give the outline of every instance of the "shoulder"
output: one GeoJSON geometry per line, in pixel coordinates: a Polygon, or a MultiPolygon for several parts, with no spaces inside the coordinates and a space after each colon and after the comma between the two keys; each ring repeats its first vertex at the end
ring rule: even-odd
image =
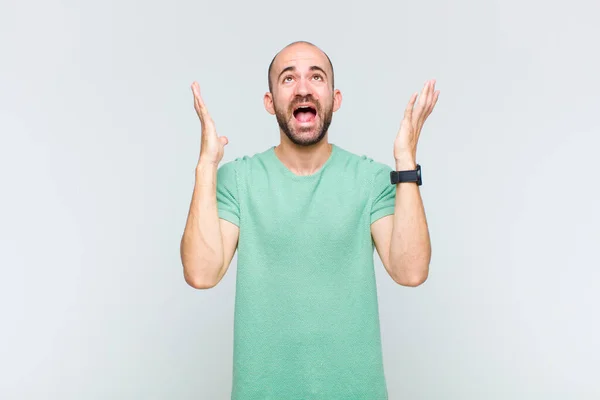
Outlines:
{"type": "Polygon", "coordinates": [[[223,169],[229,171],[233,171],[237,169],[241,169],[264,163],[268,155],[270,148],[266,149],[266,150],[249,155],[244,155],[238,156],[227,161],[221,163],[218,169],[223,169]]]}
{"type": "Polygon", "coordinates": [[[218,179],[226,180],[231,182],[235,181],[237,185],[243,185],[247,183],[247,180],[253,177],[268,175],[269,166],[272,161],[270,159],[270,152],[272,147],[265,150],[251,154],[238,156],[221,163],[218,169],[218,179]]]}
{"type": "Polygon", "coordinates": [[[393,196],[394,188],[390,183],[390,172],[393,170],[391,166],[382,161],[377,160],[375,157],[365,154],[356,154],[338,147],[340,156],[339,158],[345,166],[344,169],[347,175],[353,176],[356,181],[361,183],[369,197],[377,199],[383,195],[388,196],[393,196]]]}
{"type": "Polygon", "coordinates": [[[392,169],[389,165],[381,161],[379,161],[373,157],[366,154],[360,154],[351,152],[343,148],[336,146],[341,161],[348,167],[352,167],[357,169],[357,171],[363,172],[371,176],[374,174],[383,173],[389,173],[392,169]]]}

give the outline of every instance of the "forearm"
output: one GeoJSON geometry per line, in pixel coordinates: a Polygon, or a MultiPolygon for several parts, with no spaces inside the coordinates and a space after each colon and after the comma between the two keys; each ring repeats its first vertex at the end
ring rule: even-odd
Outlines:
{"type": "MultiPolygon", "coordinates": [[[[408,285],[413,286],[419,285],[427,279],[431,254],[431,246],[430,239],[423,202],[420,193],[419,186],[413,182],[403,182],[397,184],[392,234],[389,257],[393,272],[398,281],[404,282],[408,285]]],[[[397,170],[415,169],[415,163],[401,163],[397,162],[397,170]]]]}
{"type": "Polygon", "coordinates": [[[187,282],[194,287],[210,287],[218,277],[219,272],[223,265],[224,256],[222,238],[218,214],[216,194],[217,166],[209,163],[205,164],[201,163],[196,168],[196,179],[187,221],[181,242],[181,258],[184,269],[184,275],[187,282]]]}

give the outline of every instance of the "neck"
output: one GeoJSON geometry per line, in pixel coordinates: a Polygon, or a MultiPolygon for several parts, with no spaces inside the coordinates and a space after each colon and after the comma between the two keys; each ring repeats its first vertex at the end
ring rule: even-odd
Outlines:
{"type": "Polygon", "coordinates": [[[297,175],[310,175],[318,171],[330,157],[332,150],[332,144],[328,143],[326,135],[319,143],[309,146],[303,146],[297,145],[292,142],[286,137],[281,140],[280,144],[276,146],[274,150],[276,155],[285,166],[292,172],[297,175]]]}

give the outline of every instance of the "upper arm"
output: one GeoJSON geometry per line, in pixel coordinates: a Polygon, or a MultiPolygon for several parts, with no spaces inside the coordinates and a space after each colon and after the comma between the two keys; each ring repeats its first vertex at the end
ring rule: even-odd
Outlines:
{"type": "Polygon", "coordinates": [[[391,241],[393,226],[393,214],[382,217],[371,224],[371,234],[378,254],[384,267],[392,279],[393,275],[389,260],[391,241]]]}
{"type": "Polygon", "coordinates": [[[216,194],[217,205],[223,248],[223,264],[218,274],[215,285],[220,282],[226,273],[230,265],[237,248],[239,237],[240,227],[240,209],[237,170],[238,164],[237,160],[223,164],[218,170],[216,194]]]}
{"type": "Polygon", "coordinates": [[[374,169],[372,173],[371,193],[370,191],[371,201],[370,219],[371,223],[371,234],[375,247],[384,267],[390,276],[393,278],[392,270],[390,264],[390,249],[394,220],[394,216],[396,196],[396,185],[391,184],[390,179],[390,167],[381,163],[374,163],[374,169]]]}

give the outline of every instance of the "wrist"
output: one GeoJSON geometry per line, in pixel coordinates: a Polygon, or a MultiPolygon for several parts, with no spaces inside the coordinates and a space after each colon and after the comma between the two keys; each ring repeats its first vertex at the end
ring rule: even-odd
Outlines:
{"type": "Polygon", "coordinates": [[[213,181],[216,177],[218,168],[217,164],[205,162],[200,162],[202,163],[198,163],[195,169],[195,177],[198,182],[202,182],[213,181]]]}
{"type": "Polygon", "coordinates": [[[410,150],[403,150],[401,151],[394,151],[394,155],[396,170],[400,171],[405,170],[415,170],[417,165],[416,161],[415,152],[410,150]]]}
{"type": "Polygon", "coordinates": [[[217,169],[218,167],[218,163],[216,163],[209,161],[200,160],[197,164],[196,167],[196,172],[217,169]]]}
{"type": "Polygon", "coordinates": [[[395,164],[397,172],[398,171],[415,170],[417,167],[417,163],[412,159],[406,158],[408,159],[396,159],[395,164]]]}

